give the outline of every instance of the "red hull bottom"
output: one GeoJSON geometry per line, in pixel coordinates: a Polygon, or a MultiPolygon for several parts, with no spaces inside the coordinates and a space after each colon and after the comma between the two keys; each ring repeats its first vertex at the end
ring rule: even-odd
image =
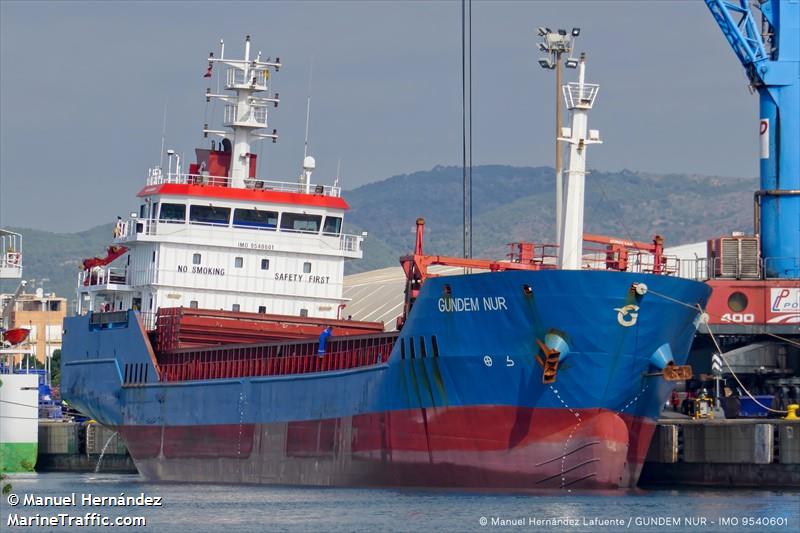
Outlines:
{"type": "Polygon", "coordinates": [[[531,409],[508,406],[469,406],[396,411],[332,419],[296,422],[167,427],[153,426],[127,426],[119,428],[142,476],[152,480],[170,481],[318,485],[327,486],[395,486],[484,488],[492,489],[615,488],[633,486],[637,481],[652,433],[652,423],[602,410],[531,409]]]}
{"type": "Polygon", "coordinates": [[[628,428],[629,442],[627,461],[623,472],[622,487],[635,487],[638,482],[656,426],[655,422],[646,418],[627,415],[620,415],[628,428]]]}

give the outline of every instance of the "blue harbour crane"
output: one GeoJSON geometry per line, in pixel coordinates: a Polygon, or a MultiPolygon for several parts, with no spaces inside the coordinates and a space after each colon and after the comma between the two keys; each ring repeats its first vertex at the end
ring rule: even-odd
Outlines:
{"type": "Polygon", "coordinates": [[[760,188],[756,193],[756,229],[760,237],[765,278],[800,278],[800,0],[759,0],[751,8],[751,0],[705,0],[714,18],[745,69],[751,86],[758,92],[760,103],[760,188]],[[759,12],[761,16],[758,22],[753,14],[759,12]]]}

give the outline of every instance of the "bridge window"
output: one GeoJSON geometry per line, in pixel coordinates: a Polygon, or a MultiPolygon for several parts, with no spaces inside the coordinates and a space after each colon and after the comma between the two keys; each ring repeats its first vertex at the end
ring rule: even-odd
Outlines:
{"type": "Polygon", "coordinates": [[[269,270],[270,263],[269,259],[262,259],[261,262],[261,269],[264,270],[269,270]]]}
{"type": "Polygon", "coordinates": [[[259,306],[258,309],[258,313],[262,314],[266,314],[266,306],[259,306]]]}
{"type": "Polygon", "coordinates": [[[226,207],[220,207],[200,205],[192,205],[190,208],[190,213],[189,217],[191,222],[204,224],[227,225],[229,224],[231,209],[226,207]]]}
{"type": "Polygon", "coordinates": [[[159,220],[163,221],[170,222],[185,222],[186,216],[186,206],[182,204],[165,203],[161,205],[159,220]]]}
{"type": "Polygon", "coordinates": [[[201,264],[201,254],[199,253],[194,253],[192,257],[192,264],[197,265],[201,264]]]}
{"type": "Polygon", "coordinates": [[[304,309],[300,309],[300,316],[303,317],[308,317],[308,309],[302,308],[304,309]]]}
{"type": "Polygon", "coordinates": [[[255,209],[237,209],[234,210],[233,225],[236,227],[244,227],[273,230],[278,227],[278,212],[268,211],[263,211],[255,209]]]}
{"type": "Polygon", "coordinates": [[[320,228],[322,217],[321,215],[316,215],[296,213],[283,213],[281,217],[281,229],[283,230],[307,233],[318,233],[320,228]]]}
{"type": "Polygon", "coordinates": [[[303,272],[306,273],[310,273],[311,271],[311,263],[309,262],[304,262],[303,267],[303,272]]]}
{"type": "Polygon", "coordinates": [[[243,266],[243,257],[235,257],[235,259],[234,264],[235,268],[242,268],[243,266]]]}
{"type": "Polygon", "coordinates": [[[232,307],[232,311],[235,312],[239,312],[240,310],[240,304],[233,304],[232,307]]]}
{"type": "Polygon", "coordinates": [[[339,235],[341,232],[342,218],[340,217],[326,216],[324,225],[323,229],[323,233],[327,235],[339,235]]]}
{"type": "Polygon", "coordinates": [[[189,307],[193,309],[197,309],[198,307],[198,301],[194,300],[190,301],[189,307]]]}
{"type": "Polygon", "coordinates": [[[144,203],[140,205],[139,218],[142,219],[146,218],[146,203],[145,205],[144,203]]]}

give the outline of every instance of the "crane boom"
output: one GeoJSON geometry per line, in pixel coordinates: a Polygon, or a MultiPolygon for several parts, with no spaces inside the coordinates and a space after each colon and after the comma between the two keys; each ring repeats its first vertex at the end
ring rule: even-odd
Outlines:
{"type": "Polygon", "coordinates": [[[755,193],[757,226],[755,230],[760,237],[765,276],[769,278],[800,278],[800,3],[796,0],[762,0],[754,6],[761,14],[761,24],[757,23],[750,0],[705,0],[709,10],[744,67],[752,87],[758,91],[760,102],[760,189],[755,193]]]}
{"type": "Polygon", "coordinates": [[[746,69],[753,65],[757,62],[768,58],[761,34],[748,4],[749,0],[728,1],[722,0],[707,0],[706,2],[712,14],[740,61],[746,69]]]}
{"type": "Polygon", "coordinates": [[[27,280],[21,280],[15,292],[6,297],[3,302],[2,309],[0,309],[0,329],[7,329],[11,327],[11,316],[17,299],[24,289],[27,283],[27,280]]]}

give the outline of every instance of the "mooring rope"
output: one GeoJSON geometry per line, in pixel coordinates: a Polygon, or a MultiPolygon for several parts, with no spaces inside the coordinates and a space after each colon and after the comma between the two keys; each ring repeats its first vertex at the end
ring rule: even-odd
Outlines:
{"type": "Polygon", "coordinates": [[[721,348],[709,324],[709,314],[698,304],[693,305],[676,299],[652,290],[648,290],[649,293],[667,300],[684,306],[699,312],[701,319],[705,325],[708,332],[720,356],[735,380],[748,397],[755,403],[762,408],[770,412],[782,414],[788,414],[787,410],[776,410],[763,404],[754,397],[741,381],[730,365],[725,354],[721,348]]]}

